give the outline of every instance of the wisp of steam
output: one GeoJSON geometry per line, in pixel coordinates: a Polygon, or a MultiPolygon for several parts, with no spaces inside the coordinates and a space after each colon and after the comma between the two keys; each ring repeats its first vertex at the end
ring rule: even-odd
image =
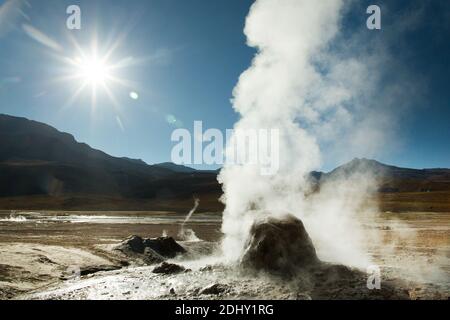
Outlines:
{"type": "MultiPolygon", "coordinates": [[[[236,261],[241,257],[250,227],[256,218],[269,215],[276,216],[288,213],[294,214],[303,221],[317,249],[320,259],[358,266],[366,266],[370,263],[365,245],[368,235],[358,222],[357,215],[369,216],[377,208],[363,205],[375,181],[370,175],[360,174],[322,186],[320,192],[312,192],[309,172],[321,168],[322,158],[320,142],[326,140],[329,144],[340,143],[340,133],[344,127],[347,131],[356,126],[357,114],[368,110],[360,106],[354,108],[353,104],[362,100],[364,81],[368,78],[366,65],[356,57],[335,55],[330,48],[333,40],[337,37],[345,0],[312,1],[308,0],[257,0],[252,6],[247,17],[244,31],[249,46],[256,48],[257,52],[249,68],[242,73],[233,92],[233,107],[240,117],[234,129],[278,129],[280,133],[279,150],[279,169],[275,175],[261,175],[258,165],[225,165],[218,178],[223,185],[225,207],[222,230],[225,235],[222,244],[223,256],[230,262],[236,261]]],[[[355,141],[347,140],[349,145],[355,141]]]]}
{"type": "Polygon", "coordinates": [[[182,240],[191,241],[197,241],[199,240],[195,233],[192,229],[185,229],[185,224],[189,221],[191,217],[198,207],[200,202],[199,198],[194,198],[194,207],[190,210],[182,224],[180,230],[178,234],[178,238],[182,240]]]}

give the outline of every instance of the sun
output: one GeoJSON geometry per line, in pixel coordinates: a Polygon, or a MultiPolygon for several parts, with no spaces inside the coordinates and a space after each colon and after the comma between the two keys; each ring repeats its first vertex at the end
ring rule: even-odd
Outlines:
{"type": "Polygon", "coordinates": [[[67,55],[57,56],[62,63],[63,67],[60,71],[61,75],[53,80],[57,82],[62,81],[70,84],[74,91],[64,104],[64,108],[72,106],[77,100],[84,101],[85,98],[90,96],[90,105],[93,115],[97,106],[108,107],[112,107],[117,114],[121,113],[122,106],[124,105],[118,97],[122,96],[129,96],[130,99],[136,100],[140,97],[136,92],[137,83],[127,80],[124,76],[128,68],[133,66],[141,60],[130,55],[121,55],[117,50],[120,46],[124,36],[120,36],[113,42],[103,46],[96,35],[90,40],[90,45],[83,46],[73,37],[69,35],[69,40],[73,45],[71,55],[67,55]]]}
{"type": "Polygon", "coordinates": [[[95,56],[90,57],[86,57],[75,59],[78,75],[80,79],[84,82],[93,86],[101,85],[105,85],[106,81],[111,78],[110,69],[111,68],[104,59],[100,59],[95,56]]]}

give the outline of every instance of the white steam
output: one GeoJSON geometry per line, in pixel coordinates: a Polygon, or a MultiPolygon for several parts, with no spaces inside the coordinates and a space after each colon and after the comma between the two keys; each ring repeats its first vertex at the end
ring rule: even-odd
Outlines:
{"type": "Polygon", "coordinates": [[[179,239],[187,241],[198,241],[200,240],[192,229],[185,229],[185,224],[189,221],[193,214],[195,212],[199,205],[200,201],[197,197],[194,200],[194,207],[190,210],[185,219],[182,223],[181,226],[180,230],[178,234],[179,239]]]}
{"type": "MultiPolygon", "coordinates": [[[[233,107],[241,116],[234,129],[280,129],[279,156],[279,171],[274,176],[263,176],[255,165],[226,165],[218,178],[223,183],[225,208],[222,230],[226,236],[222,244],[225,257],[234,262],[240,257],[251,224],[257,216],[291,213],[302,219],[315,244],[321,258],[348,264],[365,266],[369,263],[365,249],[360,246],[367,235],[354,217],[359,214],[374,181],[370,176],[359,175],[325,185],[319,193],[312,193],[309,178],[310,171],[320,168],[322,161],[320,146],[321,142],[344,145],[339,139],[343,136],[351,137],[351,129],[360,130],[359,122],[367,108],[360,104],[370,92],[368,67],[356,57],[338,56],[330,49],[333,40],[337,37],[344,4],[343,0],[312,1],[308,0],[259,0],[251,7],[244,30],[249,45],[258,50],[251,66],[241,76],[234,90],[233,107]]],[[[376,146],[380,138],[373,129],[370,134],[374,141],[360,141],[362,135],[356,130],[355,140],[347,140],[350,150],[355,143],[367,147],[376,146]]],[[[370,123],[370,117],[363,120],[370,123]]]]}

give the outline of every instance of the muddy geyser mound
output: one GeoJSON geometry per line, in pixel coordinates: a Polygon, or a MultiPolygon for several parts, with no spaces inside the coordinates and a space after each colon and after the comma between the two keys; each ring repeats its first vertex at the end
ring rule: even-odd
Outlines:
{"type": "Polygon", "coordinates": [[[246,249],[241,261],[241,266],[247,269],[251,269],[259,271],[264,271],[288,277],[293,275],[302,269],[308,269],[320,263],[316,251],[310,238],[301,221],[292,215],[287,215],[281,218],[275,218],[271,217],[254,223],[250,231],[250,235],[246,245],[246,249]]]}
{"type": "Polygon", "coordinates": [[[312,242],[301,221],[292,215],[287,215],[280,218],[268,218],[255,222],[251,228],[249,236],[241,262],[241,266],[248,271],[265,272],[282,278],[291,282],[291,285],[297,284],[299,293],[313,299],[408,299],[408,294],[404,291],[405,284],[397,279],[384,279],[381,290],[369,290],[367,286],[367,274],[359,270],[342,265],[323,262],[319,260],[312,242]]]}

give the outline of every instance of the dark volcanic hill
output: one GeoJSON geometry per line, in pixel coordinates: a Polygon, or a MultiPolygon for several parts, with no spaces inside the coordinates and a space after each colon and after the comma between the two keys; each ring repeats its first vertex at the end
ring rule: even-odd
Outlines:
{"type": "Polygon", "coordinates": [[[355,159],[327,173],[316,172],[310,176],[319,184],[330,179],[345,179],[357,172],[371,172],[378,182],[378,192],[376,196],[381,210],[397,212],[416,211],[450,212],[450,169],[434,168],[436,169],[415,169],[403,168],[387,165],[374,160],[364,159],[355,159]]]}
{"type": "MultiPolygon", "coordinates": [[[[201,196],[208,198],[202,202],[204,210],[209,210],[208,203],[210,197],[220,194],[220,187],[217,183],[215,174],[173,164],[148,165],[141,160],[114,157],[76,141],[72,135],[61,132],[43,123],[6,115],[0,115],[0,198],[11,200],[11,205],[3,205],[4,209],[16,206],[31,208],[41,207],[40,203],[54,202],[57,207],[70,208],[96,208],[106,204],[106,208],[149,209],[165,209],[159,203],[171,203],[173,207],[185,201],[189,206],[193,196],[201,196]]],[[[214,199],[214,210],[217,206],[217,199],[214,199]]]]}
{"type": "Polygon", "coordinates": [[[344,178],[349,176],[355,172],[370,172],[380,179],[379,192],[383,193],[404,192],[422,192],[445,191],[450,191],[450,169],[434,168],[436,169],[415,169],[403,168],[387,165],[374,160],[356,158],[348,163],[336,168],[332,171],[321,175],[321,179],[329,179],[344,178]]]}
{"type": "MultiPolygon", "coordinates": [[[[114,157],[76,141],[72,135],[61,132],[43,123],[6,115],[0,115],[0,209],[56,209],[79,210],[156,210],[187,211],[192,205],[194,197],[200,198],[199,211],[219,211],[224,208],[218,199],[222,193],[221,188],[216,179],[218,171],[201,171],[171,163],[149,165],[141,160],[114,157]]],[[[329,179],[345,179],[355,172],[371,172],[379,178],[378,196],[382,210],[391,211],[441,211],[450,212],[450,169],[409,169],[386,165],[374,160],[362,159],[355,159],[328,173],[312,172],[311,177],[319,185],[329,179]]]]}

